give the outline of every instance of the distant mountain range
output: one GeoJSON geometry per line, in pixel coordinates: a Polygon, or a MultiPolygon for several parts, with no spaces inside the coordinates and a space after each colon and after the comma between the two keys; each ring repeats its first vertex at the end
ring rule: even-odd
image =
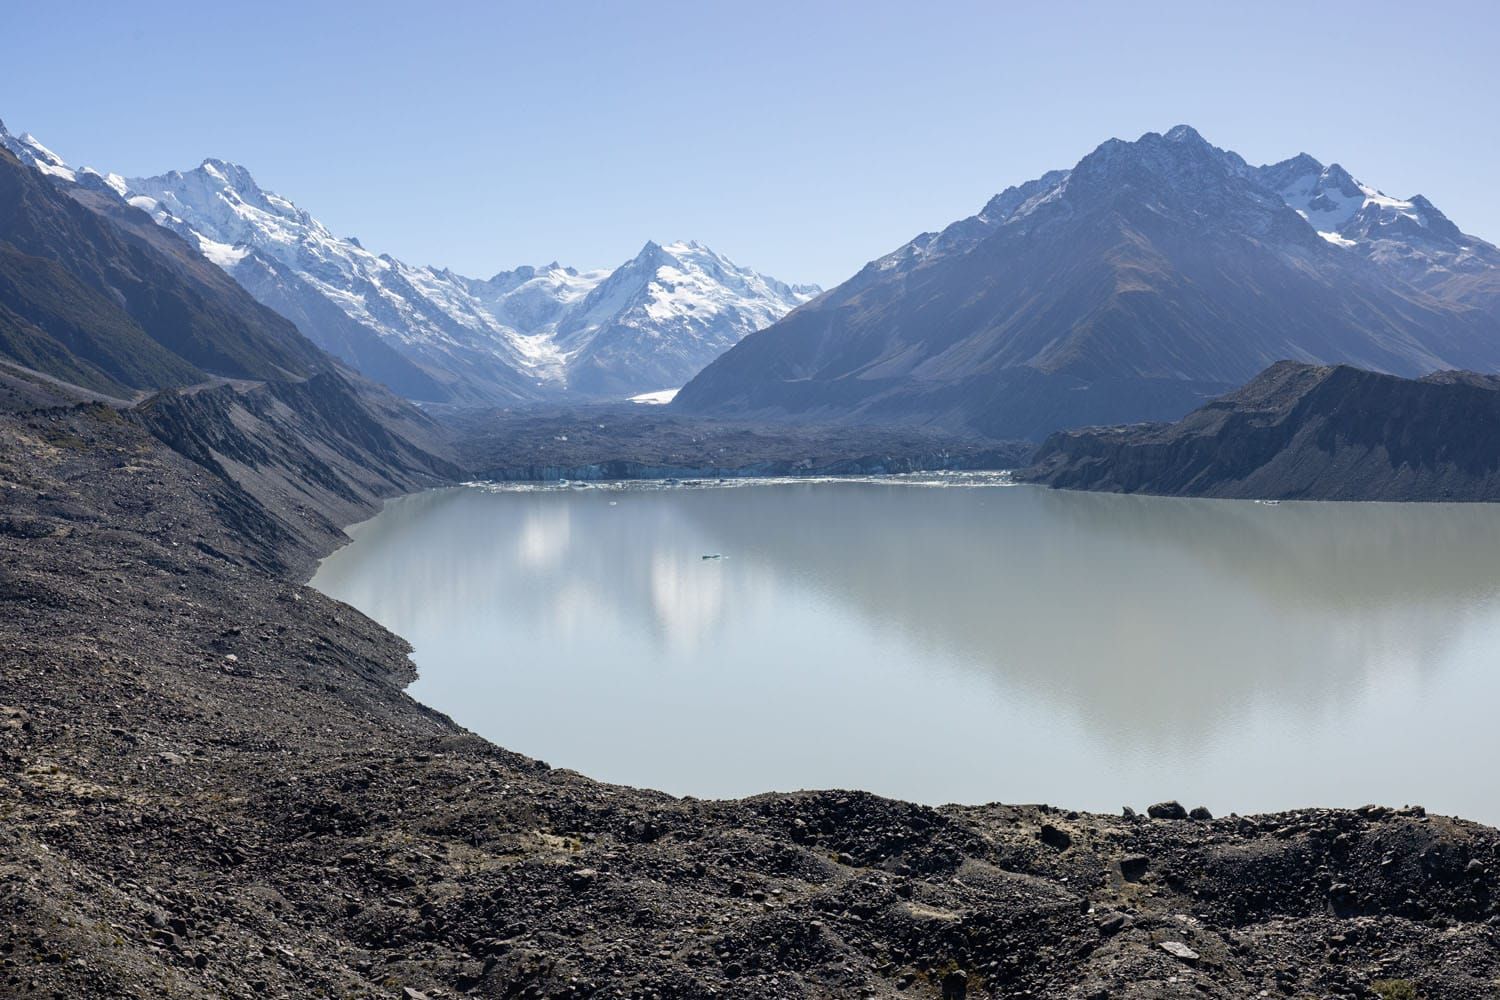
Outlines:
{"type": "Polygon", "coordinates": [[[1074,166],[1002,192],[974,216],[920,237],[871,263],[848,281],[728,351],[686,386],[673,404],[682,411],[718,415],[883,421],[960,426],[1003,437],[1041,438],[1060,427],[1177,418],[1281,359],[1347,364],[1406,376],[1447,368],[1500,369],[1500,249],[1460,230],[1425,198],[1394,199],[1307,155],[1257,168],[1181,125],[1166,133],[1104,143],[1074,166]]]}
{"type": "Polygon", "coordinates": [[[815,286],[793,286],[753,272],[698,243],[646,244],[638,255],[613,271],[582,272],[556,264],[520,268],[480,280],[371,253],[354,238],[341,238],[286,198],[263,190],[245,168],[213,158],[190,171],[134,179],[71,167],[30,135],[13,136],[0,125],[0,145],[51,178],[113,193],[197,247],[262,302],[293,322],[320,347],[408,398],[432,402],[496,403],[565,398],[620,398],[679,386],[744,335],[768,325],[819,292],[815,286]]]}
{"type": "Polygon", "coordinates": [[[1048,438],[1022,477],[1057,487],[1116,492],[1259,499],[1400,500],[1500,500],[1500,376],[1448,371],[1413,380],[1341,366],[1316,366],[1281,361],[1237,391],[1208,404],[1175,423],[1063,431],[1048,438]]]}

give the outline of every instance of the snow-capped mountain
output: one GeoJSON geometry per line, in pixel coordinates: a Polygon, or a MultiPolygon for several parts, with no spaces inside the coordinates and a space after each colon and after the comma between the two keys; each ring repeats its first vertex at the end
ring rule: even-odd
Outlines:
{"type": "Polygon", "coordinates": [[[1181,126],[1129,142],[1111,138],[1074,165],[1002,192],[975,215],[917,238],[867,265],[855,277],[726,352],[684,387],[672,405],[698,413],[943,422],[1007,437],[1039,438],[1056,429],[1087,424],[1174,419],[1281,359],[1347,364],[1409,376],[1449,367],[1500,371],[1500,249],[1462,232],[1422,196],[1398,200],[1306,155],[1259,168],[1181,126]]]}
{"type": "MultiPolygon", "coordinates": [[[[1066,195],[1095,178],[1113,184],[1122,161],[1150,157],[1153,168],[1169,180],[1173,194],[1200,197],[1194,210],[1212,220],[1214,205],[1205,200],[1204,182],[1221,174],[1243,180],[1255,190],[1245,201],[1262,209],[1293,208],[1327,243],[1362,254],[1424,288],[1442,284],[1457,274],[1491,272],[1500,267],[1500,250],[1480,238],[1464,234],[1423,195],[1397,199],[1355,178],[1338,162],[1325,166],[1306,152],[1274,164],[1252,167],[1236,153],[1209,145],[1189,126],[1179,126],[1161,137],[1161,146],[1153,151],[1149,143],[1109,140],[1072,170],[1057,170],[998,194],[976,215],[950,225],[939,233],[925,233],[871,265],[880,271],[968,249],[1003,225],[1023,221],[1052,203],[1066,200],[1066,195]]],[[[1246,204],[1216,206],[1223,211],[1245,211],[1246,204]]]]}
{"type": "Polygon", "coordinates": [[[767,326],[818,293],[816,286],[792,286],[741,267],[697,241],[662,245],[649,241],[637,256],[604,279],[556,325],[556,343],[569,354],[569,383],[582,392],[606,395],[635,395],[640,385],[676,388],[749,333],[767,326]]]}
{"type": "Polygon", "coordinates": [[[679,386],[741,337],[774,321],[819,292],[814,286],[794,286],[757,274],[696,243],[647,244],[639,254],[616,270],[581,271],[558,264],[518,268],[481,280],[367,251],[357,239],[339,237],[292,201],[262,189],[245,167],[211,158],[192,170],[129,179],[71,167],[29,135],[12,136],[0,126],[0,142],[33,167],[62,182],[98,183],[194,244],[263,303],[295,322],[319,346],[410,398],[431,401],[500,403],[562,397],[622,397],[679,386]]]}

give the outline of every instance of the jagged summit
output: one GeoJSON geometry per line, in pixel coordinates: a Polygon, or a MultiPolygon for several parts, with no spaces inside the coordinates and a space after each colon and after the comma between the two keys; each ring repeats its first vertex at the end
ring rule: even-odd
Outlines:
{"type": "Polygon", "coordinates": [[[215,158],[206,158],[196,170],[225,183],[242,194],[255,195],[262,195],[263,191],[247,168],[231,162],[215,158]]]}
{"type": "MultiPolygon", "coordinates": [[[[1149,132],[1133,141],[1114,138],[1102,143],[1070,170],[1051,171],[1035,181],[1012,187],[991,199],[979,213],[936,234],[923,234],[901,249],[874,263],[877,268],[928,257],[937,251],[968,248],[982,234],[1040,211],[1077,211],[1091,203],[1106,204],[1124,189],[1134,199],[1144,190],[1157,202],[1187,197],[1203,210],[1215,200],[1237,202],[1238,220],[1262,232],[1286,226],[1277,216],[1282,206],[1293,209],[1326,243],[1390,256],[1389,240],[1402,237],[1421,244],[1421,254],[1404,253],[1409,265],[1424,266],[1433,271],[1473,266],[1453,254],[1487,255],[1495,249],[1482,240],[1465,235],[1424,196],[1397,199],[1359,180],[1338,161],[1326,165],[1305,151],[1276,163],[1253,168],[1234,152],[1214,146],[1190,125],[1180,124],[1161,134],[1149,132]]],[[[1224,218],[1204,211],[1205,221],[1218,225],[1224,218]]]]}
{"type": "Polygon", "coordinates": [[[1465,234],[1424,195],[1399,199],[1363,182],[1337,162],[1324,166],[1306,153],[1288,160],[1256,169],[1257,180],[1274,191],[1330,245],[1364,256],[1424,291],[1500,312],[1500,250],[1483,240],[1465,234]]]}

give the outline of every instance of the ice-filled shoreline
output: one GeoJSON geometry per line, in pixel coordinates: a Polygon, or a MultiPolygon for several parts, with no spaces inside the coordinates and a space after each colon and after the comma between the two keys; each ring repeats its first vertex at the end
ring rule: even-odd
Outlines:
{"type": "Polygon", "coordinates": [[[480,489],[490,492],[518,493],[596,490],[605,491],[650,491],[674,489],[707,489],[804,484],[857,484],[906,486],[936,488],[949,487],[988,487],[1020,485],[1010,470],[955,470],[912,473],[857,475],[765,476],[637,479],[587,480],[563,479],[541,482],[473,480],[463,483],[463,487],[480,489]]]}

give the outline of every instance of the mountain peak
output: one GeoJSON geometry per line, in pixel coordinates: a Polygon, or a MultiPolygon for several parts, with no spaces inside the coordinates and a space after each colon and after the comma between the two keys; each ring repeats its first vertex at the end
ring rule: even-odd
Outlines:
{"type": "Polygon", "coordinates": [[[1304,152],[1300,152],[1296,156],[1271,164],[1263,165],[1252,171],[1265,185],[1280,193],[1298,187],[1308,187],[1316,184],[1322,178],[1326,168],[1319,160],[1304,152]]]}
{"type": "Polygon", "coordinates": [[[1186,124],[1179,124],[1168,131],[1163,137],[1167,142],[1182,143],[1189,142],[1207,144],[1199,132],[1191,126],[1186,124]]]}
{"type": "Polygon", "coordinates": [[[1300,172],[1313,172],[1321,174],[1325,168],[1321,162],[1306,152],[1299,152],[1297,155],[1276,165],[1300,172]]]}
{"type": "Polygon", "coordinates": [[[27,131],[16,137],[0,125],[0,145],[7,149],[25,163],[46,175],[71,182],[76,180],[76,173],[68,164],[27,131]]]}
{"type": "Polygon", "coordinates": [[[1084,169],[1088,164],[1103,162],[1153,162],[1157,164],[1170,161],[1176,163],[1205,160],[1227,165],[1239,160],[1238,156],[1214,146],[1189,125],[1177,125],[1164,134],[1148,132],[1133,141],[1113,138],[1103,143],[1080,161],[1074,171],[1084,169]]]}
{"type": "Polygon", "coordinates": [[[1416,194],[1408,201],[1416,213],[1419,221],[1426,229],[1453,242],[1463,241],[1467,238],[1452,221],[1428,199],[1424,195],[1416,194]]]}
{"type": "MultiPolygon", "coordinates": [[[[1212,145],[1189,126],[1179,125],[1164,135],[1149,131],[1134,141],[1111,139],[1080,160],[1060,187],[1057,199],[1045,199],[1041,205],[1060,200],[1067,211],[1088,211],[1131,203],[1149,206],[1150,212],[1165,212],[1201,222],[1210,216],[1204,214],[1209,205],[1246,209],[1241,222],[1260,232],[1270,224],[1266,212],[1273,206],[1253,197],[1245,197],[1250,169],[1239,155],[1212,145]]],[[[1017,212],[1017,216],[1032,216],[1032,212],[1017,212]]]]}
{"type": "Polygon", "coordinates": [[[1322,173],[1325,185],[1334,187],[1341,193],[1349,197],[1363,196],[1364,192],[1363,188],[1351,174],[1337,162],[1328,165],[1322,173]]]}
{"type": "Polygon", "coordinates": [[[1326,168],[1305,153],[1274,166],[1252,168],[1237,153],[1211,144],[1188,125],[1102,143],[1073,167],[1001,192],[979,214],[917,237],[735,348],[688,383],[672,405],[687,412],[803,418],[950,422],[1000,437],[1035,437],[1061,426],[1164,419],[1249,378],[1275,356],[1355,361],[1367,367],[1416,373],[1436,366],[1494,368],[1500,356],[1496,325],[1468,303],[1494,308],[1500,251],[1476,240],[1433,240],[1449,231],[1426,203],[1402,202],[1359,184],[1338,164],[1326,168]]]}
{"type": "Polygon", "coordinates": [[[217,158],[210,157],[204,159],[195,172],[202,174],[227,185],[244,194],[261,193],[261,189],[247,168],[229,161],[217,158]]]}
{"type": "Polygon", "coordinates": [[[653,269],[665,262],[670,255],[669,251],[656,241],[648,239],[641,249],[625,266],[632,269],[653,269]]]}

